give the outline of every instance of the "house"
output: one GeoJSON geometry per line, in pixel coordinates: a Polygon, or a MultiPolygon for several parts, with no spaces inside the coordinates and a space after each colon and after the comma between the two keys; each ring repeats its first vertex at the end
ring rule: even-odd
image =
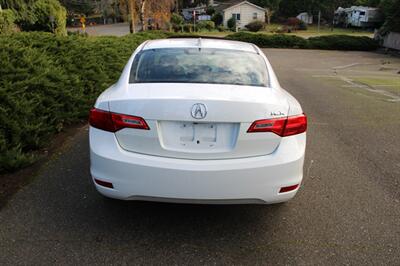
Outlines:
{"type": "Polygon", "coordinates": [[[304,13],[300,13],[296,18],[302,21],[307,24],[313,24],[313,16],[306,12],[302,12],[304,13]]]}
{"type": "Polygon", "coordinates": [[[367,7],[361,6],[353,6],[349,8],[343,8],[339,7],[335,12],[334,20],[334,24],[339,26],[348,27],[360,27],[364,28],[369,27],[373,27],[378,24],[383,22],[383,17],[381,13],[378,8],[367,7]]]}
{"type": "Polygon", "coordinates": [[[265,22],[265,14],[266,10],[263,8],[247,1],[240,1],[230,0],[232,1],[218,2],[213,3],[215,10],[223,15],[223,25],[227,28],[228,20],[233,17],[236,19],[236,25],[238,29],[244,28],[246,25],[255,20],[259,20],[265,22]]]}

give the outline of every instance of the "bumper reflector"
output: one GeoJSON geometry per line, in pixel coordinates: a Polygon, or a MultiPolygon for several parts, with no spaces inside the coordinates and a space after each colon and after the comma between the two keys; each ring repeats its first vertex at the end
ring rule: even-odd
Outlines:
{"type": "Polygon", "coordinates": [[[109,188],[114,188],[112,183],[104,181],[98,180],[99,179],[94,179],[94,180],[96,183],[97,184],[101,186],[103,186],[109,188]]]}
{"type": "Polygon", "coordinates": [[[295,190],[299,187],[299,184],[295,185],[286,187],[282,187],[279,192],[279,193],[283,193],[288,192],[295,190]]]}

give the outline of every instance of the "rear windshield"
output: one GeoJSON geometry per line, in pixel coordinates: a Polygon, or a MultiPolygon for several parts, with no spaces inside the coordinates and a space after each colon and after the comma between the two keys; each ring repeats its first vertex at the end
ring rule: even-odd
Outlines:
{"type": "Polygon", "coordinates": [[[268,76],[266,64],[261,56],[255,53],[219,49],[177,48],[144,50],[137,54],[132,65],[130,76],[130,83],[201,83],[224,84],[259,86],[267,86],[268,82],[268,76]]]}

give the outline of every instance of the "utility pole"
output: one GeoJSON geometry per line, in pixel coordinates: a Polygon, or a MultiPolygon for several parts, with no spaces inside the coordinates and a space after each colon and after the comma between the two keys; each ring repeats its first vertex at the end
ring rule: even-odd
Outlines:
{"type": "Polygon", "coordinates": [[[320,28],[321,16],[321,12],[319,9],[318,16],[318,35],[320,32],[320,28]]]}
{"type": "Polygon", "coordinates": [[[195,32],[196,31],[195,26],[196,28],[196,10],[193,10],[193,31],[195,32]]]}

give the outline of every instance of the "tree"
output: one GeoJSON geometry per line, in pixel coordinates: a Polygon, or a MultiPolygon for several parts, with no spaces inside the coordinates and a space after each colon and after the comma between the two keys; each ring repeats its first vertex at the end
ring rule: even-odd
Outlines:
{"type": "Polygon", "coordinates": [[[15,23],[21,27],[25,24],[31,24],[35,23],[36,18],[33,16],[32,12],[32,8],[31,8],[34,3],[34,1],[28,0],[0,0],[0,4],[3,8],[10,9],[14,11],[15,19],[15,23]]]}
{"type": "Polygon", "coordinates": [[[356,0],[355,3],[355,5],[364,6],[374,7],[378,7],[380,5],[381,1],[382,0],[356,0]]]}
{"type": "Polygon", "coordinates": [[[171,17],[171,23],[174,30],[175,31],[183,31],[184,18],[182,16],[177,13],[173,13],[171,17]]]}
{"type": "Polygon", "coordinates": [[[250,2],[263,7],[267,10],[266,11],[267,24],[270,24],[272,16],[274,15],[274,13],[278,11],[280,3],[283,0],[254,0],[250,2]]]}
{"type": "Polygon", "coordinates": [[[223,22],[223,15],[220,13],[216,13],[212,16],[211,20],[215,23],[216,26],[220,26],[223,22]]]}
{"type": "Polygon", "coordinates": [[[66,10],[60,3],[58,0],[0,0],[0,6],[13,10],[15,17],[15,22],[23,31],[44,31],[53,32],[60,35],[66,35],[66,10]]]}
{"type": "Polygon", "coordinates": [[[170,19],[172,11],[175,9],[176,1],[174,0],[128,0],[131,20],[131,24],[132,32],[134,32],[136,22],[137,18],[137,14],[139,14],[139,18],[141,31],[146,30],[148,25],[151,24],[155,26],[155,28],[160,28],[164,26],[170,19]]]}
{"type": "Polygon", "coordinates": [[[236,30],[236,19],[233,17],[232,17],[227,21],[227,25],[230,30],[236,30]]]}
{"type": "Polygon", "coordinates": [[[136,1],[132,0],[128,0],[128,4],[130,17],[129,19],[130,29],[130,33],[135,33],[136,31],[136,1]]]}
{"type": "Polygon", "coordinates": [[[207,6],[206,13],[207,15],[212,16],[216,13],[214,12],[216,12],[214,7],[210,6],[208,8],[207,6]]]}
{"type": "Polygon", "coordinates": [[[88,16],[94,13],[94,2],[89,0],[60,0],[61,4],[67,9],[69,14],[84,14],[87,16],[88,16]]]}
{"type": "Polygon", "coordinates": [[[28,28],[32,30],[37,30],[53,32],[59,35],[67,35],[66,28],[66,9],[56,0],[36,0],[32,7],[32,12],[36,18],[36,22],[32,25],[28,28]]]}
{"type": "Polygon", "coordinates": [[[146,1],[148,0],[140,0],[140,17],[141,27],[141,31],[145,31],[146,29],[145,17],[146,5],[146,1]]]}
{"type": "Polygon", "coordinates": [[[381,4],[380,2],[380,7],[386,19],[384,24],[380,32],[384,35],[389,32],[391,31],[398,32],[400,33],[400,0],[382,0],[381,4]]]}

